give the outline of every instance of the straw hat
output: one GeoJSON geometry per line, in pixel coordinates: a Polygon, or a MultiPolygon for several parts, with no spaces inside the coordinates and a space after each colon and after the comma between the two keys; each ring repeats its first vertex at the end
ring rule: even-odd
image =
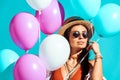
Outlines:
{"type": "Polygon", "coordinates": [[[78,24],[82,25],[87,29],[88,33],[88,38],[91,38],[94,32],[93,26],[90,22],[83,19],[77,16],[73,16],[75,17],[71,17],[66,20],[65,21],[62,26],[58,33],[58,34],[63,35],[64,35],[64,33],[67,29],[76,24],[78,24]]]}

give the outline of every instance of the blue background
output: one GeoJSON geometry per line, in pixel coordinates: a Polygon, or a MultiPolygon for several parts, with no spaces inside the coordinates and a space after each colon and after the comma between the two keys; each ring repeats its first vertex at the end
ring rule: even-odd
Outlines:
{"type": "MultiPolygon", "coordinates": [[[[21,12],[28,12],[34,15],[35,15],[35,10],[34,10],[27,4],[25,0],[0,0],[0,50],[5,49],[10,49],[14,51],[19,55],[21,56],[22,55],[26,52],[25,51],[19,48],[13,41],[10,35],[9,28],[9,24],[14,15],[15,15],[21,12]]],[[[103,57],[103,73],[106,79],[109,80],[120,80],[119,75],[120,77],[119,71],[120,73],[120,60],[119,62],[120,58],[120,33],[119,33],[116,35],[111,37],[105,38],[101,38],[99,42],[101,50],[103,57]]],[[[63,5],[65,11],[69,10],[71,12],[69,13],[65,12],[65,18],[66,18],[73,15],[80,15],[78,14],[73,11],[69,9],[69,4],[70,3],[66,2],[70,0],[59,0],[63,5]]],[[[47,36],[41,32],[41,37],[32,49],[31,48],[29,53],[36,54],[38,54],[39,50],[39,46],[41,41],[47,36]]],[[[120,2],[119,0],[102,0],[102,2],[101,6],[108,3],[109,2],[115,3],[119,4],[120,2]]],[[[96,32],[92,39],[93,40],[97,40],[99,37],[96,32]]],[[[6,72],[7,73],[3,75],[6,76],[10,74],[6,72]]],[[[5,80],[10,80],[10,77],[9,79],[2,79],[5,80]]],[[[13,78],[11,78],[11,80],[13,80],[13,78]]],[[[91,58],[93,57],[92,55],[91,58]]]]}

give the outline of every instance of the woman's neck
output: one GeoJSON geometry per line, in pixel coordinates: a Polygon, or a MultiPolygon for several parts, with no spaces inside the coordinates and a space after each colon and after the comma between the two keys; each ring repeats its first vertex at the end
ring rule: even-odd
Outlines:
{"type": "Polygon", "coordinates": [[[80,59],[79,58],[80,52],[81,54],[82,50],[78,50],[80,51],[73,49],[71,49],[70,56],[67,62],[66,63],[68,70],[71,71],[78,63],[80,59]]]}
{"type": "Polygon", "coordinates": [[[79,56],[82,51],[82,50],[71,49],[70,55],[69,59],[74,59],[78,60],[78,58],[79,56]]]}

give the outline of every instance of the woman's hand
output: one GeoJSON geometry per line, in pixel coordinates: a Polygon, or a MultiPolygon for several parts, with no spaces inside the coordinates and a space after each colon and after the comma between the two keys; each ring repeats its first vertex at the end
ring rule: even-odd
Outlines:
{"type": "Polygon", "coordinates": [[[92,50],[94,51],[95,55],[101,55],[100,48],[99,49],[99,44],[97,42],[93,41],[90,42],[92,43],[88,46],[87,50],[93,49],[92,50]]]}

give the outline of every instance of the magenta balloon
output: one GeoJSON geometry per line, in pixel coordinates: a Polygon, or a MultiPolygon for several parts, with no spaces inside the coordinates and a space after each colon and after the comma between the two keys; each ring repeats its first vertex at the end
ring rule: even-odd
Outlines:
{"type": "Polygon", "coordinates": [[[17,62],[16,63],[15,67],[14,68],[14,80],[46,80],[46,69],[44,65],[44,64],[40,58],[32,54],[27,54],[19,58],[17,62]]]}
{"type": "Polygon", "coordinates": [[[53,0],[49,6],[43,10],[41,11],[41,15],[37,10],[36,12],[36,16],[41,25],[40,27],[42,32],[46,34],[51,34],[55,32],[61,25],[62,21],[60,10],[58,2],[55,0],[53,0]]]}
{"type": "Polygon", "coordinates": [[[26,50],[27,50],[33,47],[37,41],[39,36],[39,31],[40,33],[39,26],[40,26],[38,20],[33,15],[28,13],[23,12],[21,13],[20,13],[14,16],[12,20],[11,19],[10,28],[10,33],[13,40],[17,45],[18,46],[23,49],[26,50]]]}
{"type": "Polygon", "coordinates": [[[59,2],[58,2],[60,10],[62,21],[63,24],[65,15],[64,9],[61,3],[59,2]]]}

